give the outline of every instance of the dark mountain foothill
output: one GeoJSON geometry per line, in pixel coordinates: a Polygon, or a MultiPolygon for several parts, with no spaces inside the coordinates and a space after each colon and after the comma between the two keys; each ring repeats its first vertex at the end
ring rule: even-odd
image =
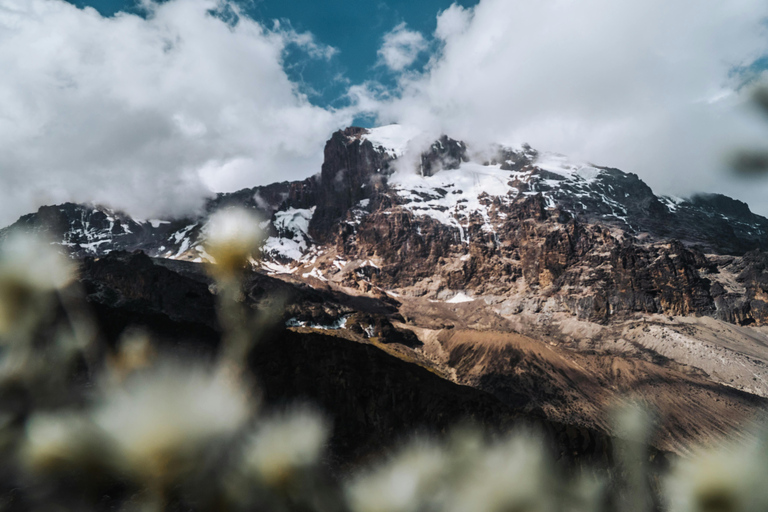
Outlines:
{"type": "MultiPolygon", "coordinates": [[[[311,328],[286,328],[283,321],[274,323],[268,331],[261,334],[249,358],[249,364],[267,407],[284,407],[297,402],[308,402],[320,407],[332,419],[334,427],[331,449],[333,465],[341,470],[405,439],[415,431],[441,433],[458,424],[476,424],[491,432],[509,428],[534,427],[547,435],[554,453],[571,461],[606,461],[611,449],[610,439],[604,434],[588,428],[577,428],[549,421],[542,414],[526,414],[475,388],[456,384],[419,365],[388,354],[352,331],[345,337],[334,331],[311,328]]],[[[220,341],[220,334],[213,308],[214,297],[200,265],[180,262],[154,261],[142,253],[115,252],[101,259],[86,259],[82,266],[82,282],[86,285],[87,300],[94,312],[107,346],[114,347],[124,327],[139,327],[156,334],[160,350],[177,350],[184,345],[187,351],[208,354],[216,350],[220,341]]],[[[410,344],[414,337],[408,330],[403,336],[389,322],[398,318],[397,310],[388,304],[365,298],[315,290],[299,284],[290,284],[261,274],[252,274],[245,279],[246,303],[255,309],[267,298],[279,296],[287,303],[287,311],[299,310],[311,314],[314,305],[320,305],[321,312],[310,318],[322,322],[327,315],[354,314],[392,331],[381,342],[410,344]]]]}

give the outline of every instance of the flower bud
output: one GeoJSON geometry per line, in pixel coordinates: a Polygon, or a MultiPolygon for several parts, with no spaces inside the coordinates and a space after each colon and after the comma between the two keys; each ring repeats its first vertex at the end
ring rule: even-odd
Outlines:
{"type": "Polygon", "coordinates": [[[241,271],[246,265],[249,259],[256,253],[263,238],[263,233],[259,225],[259,219],[255,214],[248,210],[240,208],[231,208],[216,212],[210,218],[204,229],[206,238],[205,247],[206,252],[215,259],[216,266],[213,272],[224,277],[231,277],[241,271]]]}
{"type": "Polygon", "coordinates": [[[0,333],[7,334],[18,327],[29,328],[41,312],[36,310],[44,307],[40,299],[47,296],[50,292],[67,286],[75,276],[75,264],[59,252],[55,246],[43,238],[28,233],[16,232],[8,236],[0,245],[0,333]]]}
{"type": "Polygon", "coordinates": [[[329,430],[327,423],[317,414],[308,409],[297,409],[263,422],[251,440],[245,452],[245,464],[250,473],[254,473],[269,486],[278,487],[288,482],[294,473],[317,463],[328,438],[329,430]]]}

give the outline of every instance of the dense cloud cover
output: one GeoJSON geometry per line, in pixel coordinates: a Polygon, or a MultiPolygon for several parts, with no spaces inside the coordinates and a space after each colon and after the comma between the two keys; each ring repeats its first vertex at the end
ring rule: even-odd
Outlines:
{"type": "Polygon", "coordinates": [[[423,73],[404,73],[397,96],[370,83],[353,89],[362,106],[378,113],[381,121],[395,121],[421,126],[435,134],[444,133],[473,142],[528,142],[536,147],[637,173],[658,192],[687,194],[698,190],[722,192],[748,199],[755,209],[768,214],[768,182],[746,184],[734,181],[726,169],[726,157],[733,148],[763,144],[768,140],[768,123],[749,112],[747,101],[749,87],[739,88],[757,72],[749,67],[768,52],[768,3],[762,0],[719,1],[649,0],[637,3],[611,0],[548,0],[537,2],[499,0],[483,0],[472,10],[455,5],[439,14],[435,38],[442,46],[423,73]]]}
{"type": "Polygon", "coordinates": [[[102,202],[146,218],[186,213],[200,206],[210,189],[232,190],[266,182],[305,178],[320,169],[323,144],[332,131],[352,120],[347,115],[312,106],[285,74],[282,56],[287,45],[298,46],[312,58],[327,59],[334,51],[315,42],[311,36],[276,27],[269,30],[244,16],[234,26],[207,12],[226,5],[208,0],[174,0],[160,4],[146,4],[150,11],[146,17],[122,14],[106,19],[90,8],[82,10],[60,0],[0,0],[0,206],[0,225],[42,205],[70,200],[102,202]]]}
{"type": "Polygon", "coordinates": [[[373,69],[383,66],[397,78],[396,89],[370,82],[349,87],[350,106],[334,110],[313,105],[285,72],[286,48],[297,48],[310,59],[328,60],[338,51],[284,24],[265,27],[223,0],[172,0],[158,4],[146,1],[146,17],[122,14],[106,19],[92,9],[78,9],[61,0],[0,0],[0,225],[40,206],[69,200],[102,202],[146,219],[192,212],[212,190],[224,191],[282,180],[303,178],[319,171],[323,144],[333,130],[349,125],[356,114],[372,114],[380,123],[397,122],[413,125],[433,135],[444,133],[479,144],[494,142],[523,143],[637,173],[660,193],[687,194],[698,190],[723,192],[748,201],[756,212],[768,213],[768,182],[734,183],[722,164],[729,149],[759,145],[768,139],[768,124],[745,107],[747,92],[739,87],[757,72],[750,65],[768,53],[768,3],[763,0],[647,0],[639,3],[610,0],[482,0],[472,9],[454,5],[438,14],[434,34],[421,34],[401,23],[385,34],[373,69]],[[416,59],[426,51],[432,55],[424,68],[416,59]],[[237,23],[226,22],[234,12],[240,16],[237,23]],[[227,16],[212,16],[210,10],[226,12],[227,16]]]}

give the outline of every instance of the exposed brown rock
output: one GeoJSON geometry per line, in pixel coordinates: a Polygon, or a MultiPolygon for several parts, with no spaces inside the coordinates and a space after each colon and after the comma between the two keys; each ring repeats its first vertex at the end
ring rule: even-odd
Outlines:
{"type": "Polygon", "coordinates": [[[377,174],[386,172],[388,168],[389,158],[385,153],[375,150],[370,141],[359,139],[363,129],[351,128],[344,132],[336,132],[326,144],[324,151],[324,158],[315,199],[317,208],[310,224],[310,233],[317,241],[327,241],[337,221],[357,202],[371,196],[377,174]]]}

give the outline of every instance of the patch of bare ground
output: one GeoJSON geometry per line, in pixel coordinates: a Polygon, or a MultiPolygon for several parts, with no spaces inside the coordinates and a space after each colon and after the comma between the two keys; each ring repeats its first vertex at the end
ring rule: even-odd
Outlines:
{"type": "Polygon", "coordinates": [[[551,317],[544,327],[533,316],[519,315],[515,330],[534,336],[538,335],[550,341],[576,350],[618,354],[635,359],[639,359],[691,375],[703,376],[712,382],[768,398],[768,328],[739,326],[708,317],[670,317],[659,315],[639,315],[621,322],[603,325],[580,321],[568,315],[558,314],[551,317]]]}
{"type": "MultiPolygon", "coordinates": [[[[542,300],[538,307],[509,308],[508,299],[496,300],[492,297],[471,297],[455,302],[416,297],[407,290],[397,290],[387,298],[399,310],[402,322],[392,319],[395,328],[412,330],[422,344],[414,347],[346,333],[351,341],[370,344],[405,361],[424,367],[445,379],[487,391],[515,409],[564,423],[610,431],[605,410],[621,399],[631,397],[644,402],[657,413],[659,430],[654,444],[661,449],[684,454],[694,445],[746,431],[768,402],[768,329],[733,325],[706,317],[670,317],[658,315],[627,316],[604,325],[580,320],[542,300]]],[[[350,294],[350,300],[363,300],[367,294],[331,283],[330,288],[350,294]]]]}
{"type": "Polygon", "coordinates": [[[453,329],[440,331],[438,337],[442,350],[448,354],[446,365],[455,371],[459,382],[490,392],[506,403],[529,412],[540,412],[548,418],[566,423],[583,425],[609,431],[605,411],[622,398],[632,398],[642,401],[657,415],[659,429],[654,444],[659,448],[676,452],[686,452],[694,443],[705,443],[715,438],[740,432],[750,426],[756,412],[767,404],[765,399],[713,383],[705,378],[635,358],[603,353],[576,352],[513,333],[453,329]]]}
{"type": "MultiPolygon", "coordinates": [[[[536,316],[535,323],[541,327],[541,336],[537,336],[531,319],[503,317],[492,311],[483,300],[454,304],[402,297],[401,313],[409,322],[398,326],[410,328],[422,340],[423,346],[411,350],[422,353],[426,359],[458,383],[475,387],[491,393],[514,408],[566,423],[586,426],[610,432],[605,411],[622,399],[631,398],[644,402],[656,414],[658,430],[653,444],[660,449],[686,454],[694,444],[707,443],[724,436],[737,436],[754,426],[753,421],[768,403],[767,399],[722,384],[724,368],[714,377],[702,367],[708,358],[706,351],[718,340],[723,351],[730,351],[720,364],[725,368],[727,358],[752,357],[735,351],[742,344],[760,353],[763,333],[707,319],[697,323],[694,318],[661,322],[661,318],[650,318],[609,326],[576,321],[560,315],[536,316]],[[514,327],[526,329],[528,336],[514,331],[514,327]],[[746,342],[747,334],[756,336],[751,345],[746,342]],[[682,332],[690,344],[684,348],[682,332]],[[680,354],[699,354],[687,359],[680,354]]],[[[733,372],[752,375],[753,369],[742,368],[733,372]]]]}

